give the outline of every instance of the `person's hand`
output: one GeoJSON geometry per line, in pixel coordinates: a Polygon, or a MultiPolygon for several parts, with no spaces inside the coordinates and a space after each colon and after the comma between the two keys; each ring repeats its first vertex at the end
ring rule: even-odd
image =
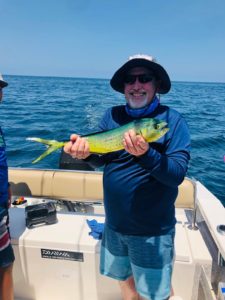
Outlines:
{"type": "Polygon", "coordinates": [[[12,191],[10,185],[8,188],[8,208],[12,207],[11,206],[12,196],[12,191]]]}
{"type": "Polygon", "coordinates": [[[83,138],[76,134],[72,134],[70,138],[70,142],[67,143],[64,147],[64,151],[69,154],[74,158],[80,159],[84,159],[88,157],[90,154],[89,150],[89,146],[88,141],[84,138],[83,138]]]}
{"type": "Polygon", "coordinates": [[[147,152],[149,148],[149,145],[144,139],[141,135],[137,135],[133,129],[130,130],[124,134],[123,144],[126,151],[135,156],[140,156],[147,152]]]}

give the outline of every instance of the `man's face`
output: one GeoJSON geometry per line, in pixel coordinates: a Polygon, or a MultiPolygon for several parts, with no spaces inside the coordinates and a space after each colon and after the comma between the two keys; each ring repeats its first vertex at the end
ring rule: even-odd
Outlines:
{"type": "Polygon", "coordinates": [[[130,107],[135,109],[136,108],[141,108],[147,106],[153,99],[155,95],[157,87],[156,86],[156,80],[153,74],[149,69],[142,67],[137,67],[132,69],[131,69],[126,76],[124,87],[124,91],[125,97],[130,107]]]}

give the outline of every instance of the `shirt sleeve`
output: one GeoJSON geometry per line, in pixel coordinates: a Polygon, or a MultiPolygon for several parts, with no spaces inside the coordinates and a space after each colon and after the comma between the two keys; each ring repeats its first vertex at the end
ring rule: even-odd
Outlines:
{"type": "Polygon", "coordinates": [[[164,184],[171,186],[177,186],[182,183],[186,174],[190,157],[190,139],[189,130],[186,122],[181,116],[177,121],[175,125],[171,125],[172,131],[168,136],[166,143],[165,151],[161,152],[157,150],[150,146],[149,150],[143,155],[137,159],[137,160],[141,166],[149,171],[150,175],[156,179],[164,184]]]}

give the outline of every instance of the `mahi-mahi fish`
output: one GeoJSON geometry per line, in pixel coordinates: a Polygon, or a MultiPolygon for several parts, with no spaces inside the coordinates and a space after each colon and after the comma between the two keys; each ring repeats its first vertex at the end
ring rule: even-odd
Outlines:
{"type": "MultiPolygon", "coordinates": [[[[124,149],[123,142],[124,133],[132,129],[136,132],[137,135],[141,135],[145,140],[145,141],[150,143],[157,140],[167,133],[169,129],[166,122],[164,121],[152,118],[142,118],[144,119],[135,120],[120,127],[116,128],[106,131],[94,133],[82,136],[88,141],[89,145],[89,149],[90,153],[94,154],[104,154],[124,149]]],[[[30,137],[26,139],[28,140],[38,142],[46,145],[48,148],[44,153],[34,160],[33,159],[32,163],[36,163],[51,153],[63,147],[68,141],[47,140],[45,139],[34,137],[30,137]]]]}

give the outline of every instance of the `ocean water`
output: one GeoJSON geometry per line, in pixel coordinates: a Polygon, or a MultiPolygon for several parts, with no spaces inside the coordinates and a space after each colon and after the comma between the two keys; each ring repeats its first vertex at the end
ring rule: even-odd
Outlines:
{"type": "MultiPolygon", "coordinates": [[[[4,76],[10,85],[4,90],[4,100],[0,107],[0,122],[5,134],[7,146],[8,163],[10,167],[43,168],[58,169],[59,163],[60,151],[52,154],[33,166],[31,161],[42,153],[45,148],[41,145],[26,140],[27,137],[40,137],[48,139],[67,140],[71,133],[87,134],[96,131],[97,124],[105,110],[110,106],[124,103],[123,95],[115,92],[109,87],[109,80],[98,79],[49,77],[15,76],[4,76]]],[[[225,164],[223,160],[225,153],[225,83],[173,82],[170,93],[161,97],[161,102],[176,109],[186,118],[191,132],[192,146],[191,159],[187,175],[200,181],[225,204],[225,164]]]]}

